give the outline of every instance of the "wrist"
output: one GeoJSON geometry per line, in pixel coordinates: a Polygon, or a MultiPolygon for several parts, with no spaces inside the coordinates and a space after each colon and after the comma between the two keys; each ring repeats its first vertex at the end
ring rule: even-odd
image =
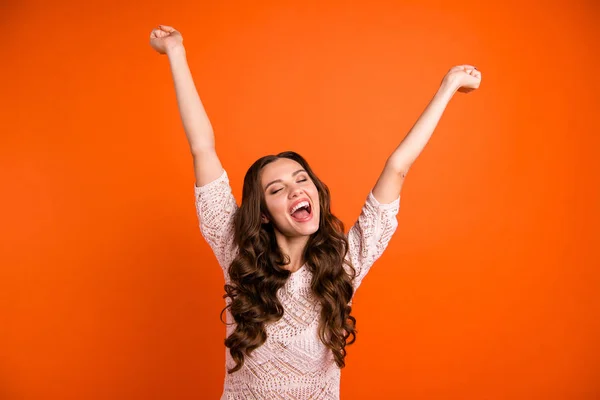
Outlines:
{"type": "Polygon", "coordinates": [[[180,43],[176,45],[169,48],[167,48],[166,52],[167,56],[171,59],[172,58],[178,57],[185,56],[186,53],[183,44],[180,43]]]}
{"type": "Polygon", "coordinates": [[[458,82],[454,79],[452,79],[444,78],[438,90],[438,96],[450,98],[458,91],[459,87],[458,82]]]}

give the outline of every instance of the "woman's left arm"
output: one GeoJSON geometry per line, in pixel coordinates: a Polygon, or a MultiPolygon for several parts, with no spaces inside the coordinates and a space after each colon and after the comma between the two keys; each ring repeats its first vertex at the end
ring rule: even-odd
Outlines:
{"type": "Polygon", "coordinates": [[[411,166],[420,154],[431,137],[444,111],[454,94],[458,91],[467,93],[478,88],[481,81],[481,73],[475,67],[468,65],[460,65],[449,70],[435,95],[407,135],[387,160],[384,169],[372,191],[373,195],[378,202],[385,204],[391,203],[399,197],[404,180],[411,166]]]}

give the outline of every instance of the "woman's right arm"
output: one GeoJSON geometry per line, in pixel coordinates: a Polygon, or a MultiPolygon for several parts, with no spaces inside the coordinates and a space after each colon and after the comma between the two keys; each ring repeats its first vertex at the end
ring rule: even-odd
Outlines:
{"type": "Polygon", "coordinates": [[[238,208],[230,187],[227,174],[224,170],[216,153],[213,130],[196,89],[187,62],[181,34],[171,27],[162,25],[152,31],[150,38],[150,44],[158,53],[167,55],[170,63],[180,115],[193,158],[196,182],[195,187],[196,209],[202,234],[212,249],[225,275],[228,280],[228,268],[235,253],[233,216],[238,208]]]}
{"type": "Polygon", "coordinates": [[[150,44],[158,52],[168,56],[172,74],[180,116],[188,141],[193,159],[196,183],[197,187],[203,186],[219,178],[223,172],[223,168],[216,153],[214,135],[212,127],[196,89],[187,61],[185,49],[183,45],[183,39],[180,33],[172,27],[161,25],[153,30],[150,36],[150,44]]]}

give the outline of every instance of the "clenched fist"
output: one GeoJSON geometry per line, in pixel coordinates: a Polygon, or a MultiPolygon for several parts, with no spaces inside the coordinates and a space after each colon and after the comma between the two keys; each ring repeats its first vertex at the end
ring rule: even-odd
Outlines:
{"type": "Polygon", "coordinates": [[[150,43],[151,47],[161,54],[166,54],[166,53],[184,45],[182,44],[183,40],[182,35],[176,30],[172,27],[163,25],[159,25],[158,28],[153,29],[150,35],[150,43]]]}
{"type": "Polygon", "coordinates": [[[448,83],[455,86],[459,92],[468,93],[478,88],[481,82],[481,72],[471,65],[459,65],[451,68],[444,78],[444,82],[448,83]]]}

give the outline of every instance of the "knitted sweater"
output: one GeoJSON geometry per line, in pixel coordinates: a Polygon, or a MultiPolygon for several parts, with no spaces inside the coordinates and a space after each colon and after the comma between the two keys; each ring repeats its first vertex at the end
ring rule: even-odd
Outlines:
{"type": "MultiPolygon", "coordinates": [[[[340,369],[335,363],[331,351],[319,340],[318,333],[321,307],[311,291],[311,273],[304,265],[290,276],[277,295],[284,309],[284,315],[280,320],[266,325],[267,338],[265,343],[246,357],[242,368],[233,374],[226,373],[222,400],[245,399],[339,399],[340,369]]],[[[233,217],[238,207],[230,187],[227,174],[225,170],[219,178],[201,187],[195,186],[196,209],[201,233],[213,251],[224,274],[226,284],[230,283],[228,268],[237,253],[234,237],[233,217]]],[[[353,283],[355,292],[372,265],[381,255],[387,246],[397,226],[396,216],[399,210],[400,198],[389,204],[380,204],[370,192],[356,222],[348,232],[349,250],[347,255],[356,271],[356,277],[353,283]]],[[[227,309],[226,317],[228,337],[235,328],[232,316],[227,309]]],[[[235,365],[227,348],[226,351],[226,370],[235,365]]]]}

